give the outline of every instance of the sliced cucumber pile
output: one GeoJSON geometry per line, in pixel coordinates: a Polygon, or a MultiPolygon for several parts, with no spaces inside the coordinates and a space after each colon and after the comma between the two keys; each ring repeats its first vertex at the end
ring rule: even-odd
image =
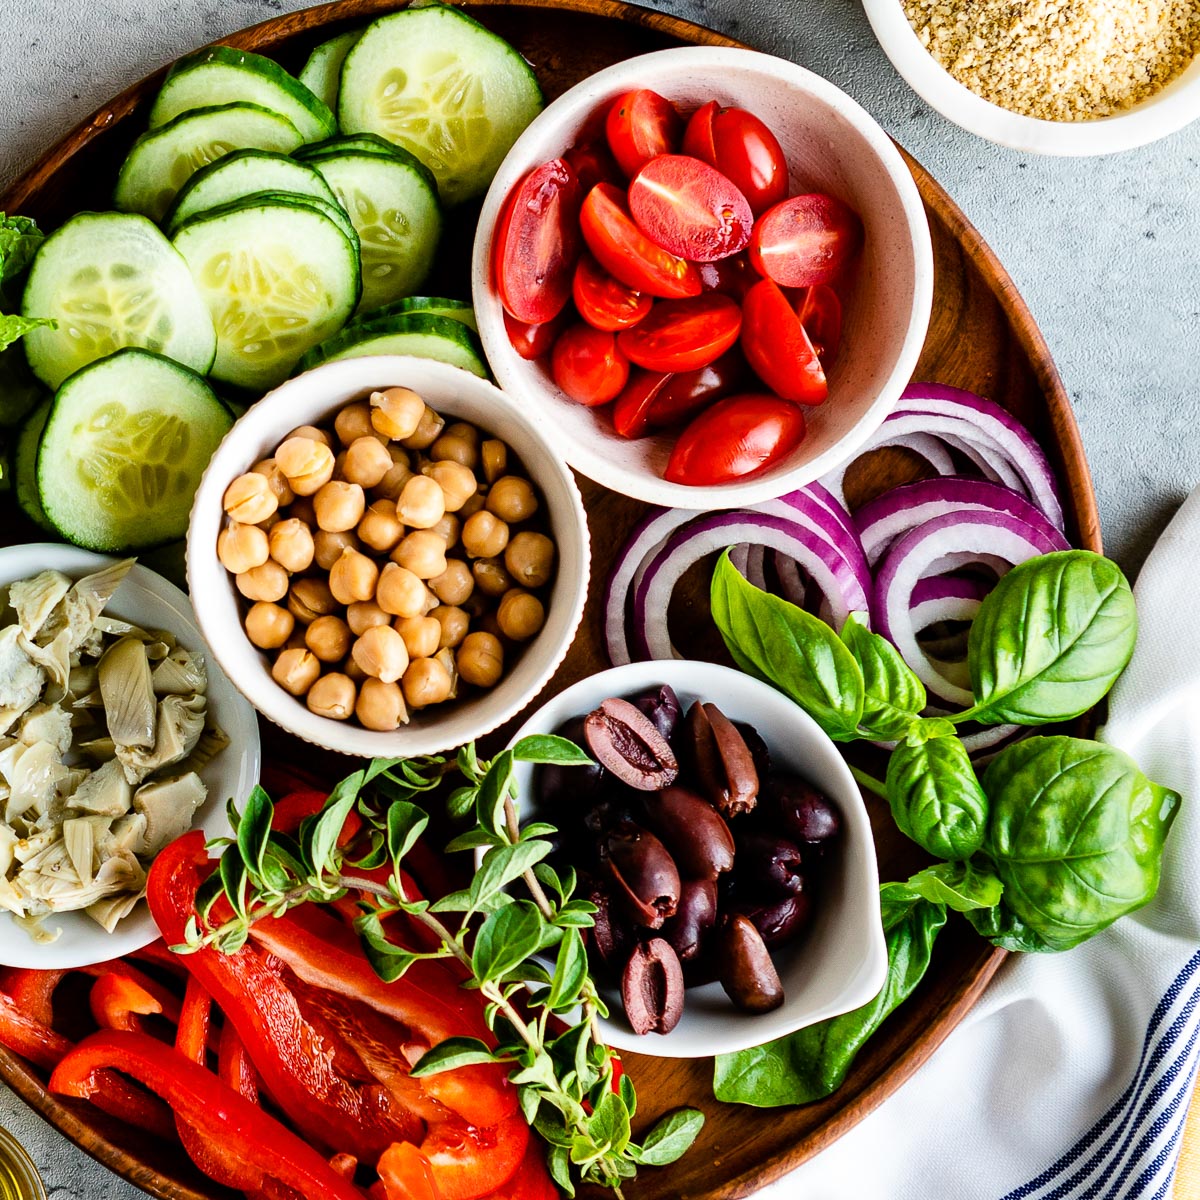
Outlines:
{"type": "Polygon", "coordinates": [[[52,404],[52,398],[47,397],[28,417],[18,431],[11,455],[14,496],[22,512],[41,528],[51,534],[59,533],[49,520],[43,508],[38,494],[37,461],[40,442],[52,404]]]}
{"type": "Polygon", "coordinates": [[[478,328],[476,317],[472,306],[465,302],[449,298],[411,295],[384,306],[356,320],[352,325],[367,321],[376,321],[387,317],[413,313],[428,313],[453,319],[463,324],[477,334],[478,328]]]}
{"type": "Polygon", "coordinates": [[[354,323],[310,351],[300,362],[299,371],[307,370],[324,362],[365,356],[402,354],[437,360],[462,368],[482,378],[489,377],[479,338],[463,322],[429,312],[415,312],[354,323]]]}
{"type": "Polygon", "coordinates": [[[300,82],[305,85],[332,110],[336,110],[342,64],[348,52],[361,36],[361,30],[354,30],[342,34],[318,45],[312,52],[298,76],[300,82]]]}
{"type": "Polygon", "coordinates": [[[512,143],[543,107],[543,95],[531,67],[513,47],[456,8],[439,6],[406,9],[374,21],[348,53],[342,66],[337,119],[345,133],[374,132],[411,151],[434,172],[443,201],[451,206],[484,192],[512,143]]]}
{"type": "Polygon", "coordinates": [[[362,133],[353,135],[343,135],[300,147],[293,156],[301,161],[308,162],[316,158],[331,154],[349,151],[358,151],[392,157],[401,152],[405,154],[410,153],[375,134],[362,133]]]}
{"type": "Polygon", "coordinates": [[[81,546],[108,552],[134,550],[176,540],[185,534],[194,493],[210,457],[232,424],[231,415],[200,376],[173,361],[139,349],[125,349],[78,372],[59,390],[49,410],[37,455],[37,494],[48,522],[67,539],[81,546]]]}
{"type": "Polygon", "coordinates": [[[160,353],[202,373],[211,367],[217,343],[211,318],[186,263],[159,230],[149,220],[137,215],[83,213],[71,219],[44,242],[34,259],[22,300],[23,313],[54,318],[59,327],[34,329],[23,339],[29,364],[36,375],[53,390],[77,370],[124,347],[136,346],[160,353]]]}

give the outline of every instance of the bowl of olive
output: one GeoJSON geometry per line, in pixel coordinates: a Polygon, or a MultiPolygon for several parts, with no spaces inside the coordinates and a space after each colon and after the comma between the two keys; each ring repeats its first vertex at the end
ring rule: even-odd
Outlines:
{"type": "Polygon", "coordinates": [[[611,1015],[601,1022],[605,1040],[616,1047],[667,1057],[701,1057],[758,1045],[867,1003],[882,986],[888,961],[881,926],[875,851],[865,804],[835,745],[804,712],[765,684],[729,668],[705,662],[674,660],[630,664],[599,673],[565,690],[531,716],[513,740],[535,733],[560,733],[588,750],[593,766],[519,766],[516,779],[522,820],[544,820],[558,827],[555,856],[580,874],[579,892],[598,907],[588,939],[589,960],[611,1015]]]}

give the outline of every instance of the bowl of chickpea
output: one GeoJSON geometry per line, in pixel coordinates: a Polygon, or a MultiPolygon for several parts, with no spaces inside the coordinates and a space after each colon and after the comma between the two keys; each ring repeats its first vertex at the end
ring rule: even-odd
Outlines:
{"type": "Polygon", "coordinates": [[[283,384],[250,408],[223,439],[198,487],[189,525],[186,570],[201,632],[231,681],[258,711],[287,731],[328,749],[361,756],[409,756],[439,752],[484,735],[521,711],[543,688],[567,652],[582,617],[590,572],[586,515],[573,476],[538,427],[494,385],[446,364],[399,355],[329,362],[283,384]]]}

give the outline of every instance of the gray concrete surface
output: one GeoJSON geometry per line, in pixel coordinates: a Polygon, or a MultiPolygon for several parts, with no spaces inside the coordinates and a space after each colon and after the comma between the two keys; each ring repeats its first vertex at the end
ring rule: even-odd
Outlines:
{"type": "MultiPolygon", "coordinates": [[[[832,80],[859,100],[950,192],[998,254],[1021,290],[1048,341],[1075,406],[1095,479],[1107,550],[1132,573],[1184,495],[1200,481],[1200,190],[1200,123],[1143,150],[1092,160],[1042,159],[990,145],[951,125],[914,95],[880,52],[857,0],[659,0],[652,6],[713,26],[757,47],[795,60],[832,80]]],[[[190,48],[276,14],[305,6],[290,0],[141,0],[0,0],[0,189],[103,100],[190,48]]],[[[0,1120],[29,1147],[55,1200],[126,1200],[141,1193],[90,1161],[8,1093],[0,1091],[0,1120]]]]}

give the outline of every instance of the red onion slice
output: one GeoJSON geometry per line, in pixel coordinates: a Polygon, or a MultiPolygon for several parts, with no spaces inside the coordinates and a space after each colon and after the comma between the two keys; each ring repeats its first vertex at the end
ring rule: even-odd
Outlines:
{"type": "Polygon", "coordinates": [[[860,449],[855,458],[823,476],[820,483],[839,505],[845,508],[844,477],[850,466],[866,453],[883,447],[892,446],[907,450],[926,461],[934,472],[941,477],[959,474],[959,468],[941,440],[932,434],[920,431],[919,427],[902,431],[893,424],[890,414],[877,431],[860,449]]]}

